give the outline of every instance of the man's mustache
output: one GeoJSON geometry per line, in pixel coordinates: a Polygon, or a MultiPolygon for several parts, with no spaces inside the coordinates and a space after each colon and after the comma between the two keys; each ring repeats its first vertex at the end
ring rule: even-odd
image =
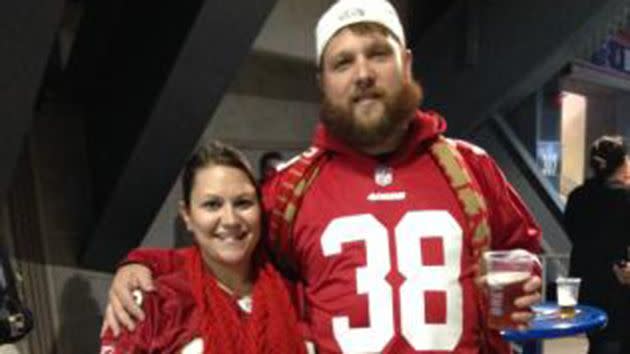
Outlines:
{"type": "Polygon", "coordinates": [[[382,89],[377,87],[371,87],[373,88],[362,89],[358,89],[351,97],[351,102],[356,103],[363,99],[378,99],[382,98],[386,96],[386,92],[382,89]]]}

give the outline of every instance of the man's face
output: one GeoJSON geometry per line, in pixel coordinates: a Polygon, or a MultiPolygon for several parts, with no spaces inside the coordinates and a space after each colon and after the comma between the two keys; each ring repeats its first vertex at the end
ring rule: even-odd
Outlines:
{"type": "Polygon", "coordinates": [[[368,147],[377,145],[390,135],[401,123],[410,120],[421,96],[419,85],[412,80],[411,71],[411,54],[403,49],[399,43],[391,36],[375,31],[364,33],[357,33],[345,27],[330,40],[323,54],[320,82],[323,95],[322,119],[327,128],[336,136],[356,147],[368,147]]]}

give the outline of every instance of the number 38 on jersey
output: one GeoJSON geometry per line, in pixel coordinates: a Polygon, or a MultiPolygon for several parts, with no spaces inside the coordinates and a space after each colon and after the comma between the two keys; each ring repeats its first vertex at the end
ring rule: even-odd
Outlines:
{"type": "Polygon", "coordinates": [[[400,321],[399,326],[402,335],[416,351],[452,351],[459,341],[462,333],[462,288],[459,282],[463,237],[462,228],[448,211],[412,211],[406,213],[397,224],[391,236],[383,224],[372,215],[364,214],[343,217],[332,220],[326,228],[321,238],[321,245],[324,256],[329,257],[343,254],[343,244],[360,241],[365,245],[366,263],[355,271],[357,293],[368,297],[369,327],[352,327],[347,316],[340,315],[332,318],[332,330],[338,344],[343,352],[380,352],[394,336],[396,318],[400,321]],[[422,240],[440,240],[444,260],[438,264],[425,265],[420,245],[422,240]],[[445,300],[445,306],[441,307],[444,313],[437,316],[444,319],[438,323],[428,323],[425,316],[428,310],[426,300],[427,293],[436,294],[445,300]],[[405,278],[403,284],[396,290],[387,282],[386,277],[393,268],[405,278]],[[398,296],[400,301],[400,313],[395,317],[393,296],[398,296]],[[394,245],[396,254],[395,260],[396,264],[392,264],[390,245],[394,245]]]}

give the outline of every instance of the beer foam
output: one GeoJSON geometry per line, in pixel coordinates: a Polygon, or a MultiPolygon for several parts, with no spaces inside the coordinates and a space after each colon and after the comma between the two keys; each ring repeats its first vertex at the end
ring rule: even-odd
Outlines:
{"type": "Polygon", "coordinates": [[[508,271],[505,272],[494,272],[487,274],[487,281],[488,285],[493,287],[500,286],[506,286],[515,283],[521,282],[525,280],[530,277],[530,272],[508,271]]]}
{"type": "Polygon", "coordinates": [[[573,306],[577,305],[578,291],[577,287],[573,287],[564,285],[566,286],[559,286],[557,289],[557,301],[560,306],[573,306]]]}

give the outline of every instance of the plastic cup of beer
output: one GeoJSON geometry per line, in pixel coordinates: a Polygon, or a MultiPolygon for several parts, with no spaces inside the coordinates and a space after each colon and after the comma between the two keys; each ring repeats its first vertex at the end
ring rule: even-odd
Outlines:
{"type": "Polygon", "coordinates": [[[501,329],[512,328],[516,325],[511,319],[511,314],[519,310],[514,303],[516,298],[524,295],[524,284],[531,276],[534,266],[537,262],[536,256],[524,250],[512,250],[510,251],[490,251],[484,253],[484,259],[486,267],[486,281],[488,289],[488,324],[490,328],[501,330],[501,329]]]}
{"type": "Polygon", "coordinates": [[[573,318],[576,312],[575,308],[578,302],[580,284],[581,278],[563,277],[556,278],[557,302],[560,309],[560,317],[564,319],[573,318]]]}

